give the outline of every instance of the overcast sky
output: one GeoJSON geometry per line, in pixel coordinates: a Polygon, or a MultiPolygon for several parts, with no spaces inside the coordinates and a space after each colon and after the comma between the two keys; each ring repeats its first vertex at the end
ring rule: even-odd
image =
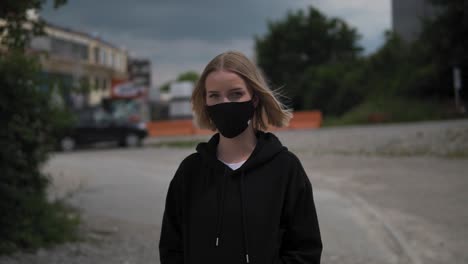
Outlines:
{"type": "Polygon", "coordinates": [[[100,37],[118,46],[126,47],[132,56],[149,58],[152,62],[153,74],[153,86],[158,86],[166,81],[174,79],[181,73],[189,70],[202,71],[207,62],[221,52],[232,49],[241,51],[253,59],[254,36],[262,36],[267,32],[267,20],[276,20],[284,18],[288,10],[306,9],[311,4],[330,17],[339,17],[358,29],[362,37],[360,44],[365,48],[366,53],[372,52],[383,43],[383,32],[391,27],[391,0],[239,0],[235,1],[217,0],[109,0],[105,1],[87,0],[68,0],[67,5],[57,10],[46,7],[42,13],[43,17],[52,23],[93,34],[98,33],[100,37]]]}

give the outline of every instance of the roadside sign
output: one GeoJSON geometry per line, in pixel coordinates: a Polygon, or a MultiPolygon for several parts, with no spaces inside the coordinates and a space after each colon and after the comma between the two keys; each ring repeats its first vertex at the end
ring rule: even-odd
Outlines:
{"type": "Polygon", "coordinates": [[[457,67],[454,67],[453,73],[454,75],[454,89],[458,91],[462,89],[461,70],[457,67]]]}

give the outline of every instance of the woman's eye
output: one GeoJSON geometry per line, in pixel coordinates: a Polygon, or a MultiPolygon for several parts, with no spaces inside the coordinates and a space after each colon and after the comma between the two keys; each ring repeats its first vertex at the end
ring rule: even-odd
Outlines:
{"type": "Polygon", "coordinates": [[[211,98],[215,98],[219,95],[215,94],[212,94],[208,97],[211,98]]]}
{"type": "Polygon", "coordinates": [[[234,95],[234,97],[242,97],[243,95],[243,93],[241,92],[236,92],[232,95],[234,95]]]}

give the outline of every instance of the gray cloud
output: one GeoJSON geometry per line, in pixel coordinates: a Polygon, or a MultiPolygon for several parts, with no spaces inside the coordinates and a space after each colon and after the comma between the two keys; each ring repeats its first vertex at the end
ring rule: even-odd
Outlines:
{"type": "Polygon", "coordinates": [[[48,8],[43,12],[44,16],[52,21],[62,24],[70,24],[77,25],[88,30],[101,31],[111,34],[118,34],[130,32],[137,37],[146,37],[150,36],[157,39],[170,40],[183,38],[188,39],[219,40],[234,39],[250,37],[264,31],[267,19],[280,17],[288,7],[283,1],[270,1],[266,0],[248,1],[215,1],[211,0],[195,1],[149,1],[145,0],[133,1],[116,0],[110,1],[101,1],[82,0],[78,1],[71,1],[57,12],[48,8]]]}
{"type": "Polygon", "coordinates": [[[214,56],[226,50],[233,49],[241,51],[253,57],[253,36],[265,34],[267,28],[267,20],[275,20],[285,17],[287,10],[295,10],[313,5],[329,16],[338,16],[357,28],[363,37],[361,43],[369,53],[382,44],[383,31],[390,27],[390,1],[358,0],[349,1],[341,0],[240,0],[236,1],[204,0],[191,1],[187,0],[136,0],[132,1],[116,0],[109,1],[69,0],[68,4],[58,10],[47,7],[42,13],[43,17],[52,23],[91,33],[99,33],[101,37],[118,45],[127,47],[131,55],[150,58],[153,64],[154,81],[156,85],[175,78],[180,73],[187,70],[201,71],[204,65],[214,56]]]}

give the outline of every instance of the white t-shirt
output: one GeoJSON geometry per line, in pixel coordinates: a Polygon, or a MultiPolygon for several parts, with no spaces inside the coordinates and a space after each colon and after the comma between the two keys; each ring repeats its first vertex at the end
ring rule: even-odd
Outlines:
{"type": "Polygon", "coordinates": [[[232,169],[232,170],[236,170],[242,166],[245,162],[246,160],[240,162],[234,163],[227,163],[221,160],[220,161],[222,162],[232,169]]]}

